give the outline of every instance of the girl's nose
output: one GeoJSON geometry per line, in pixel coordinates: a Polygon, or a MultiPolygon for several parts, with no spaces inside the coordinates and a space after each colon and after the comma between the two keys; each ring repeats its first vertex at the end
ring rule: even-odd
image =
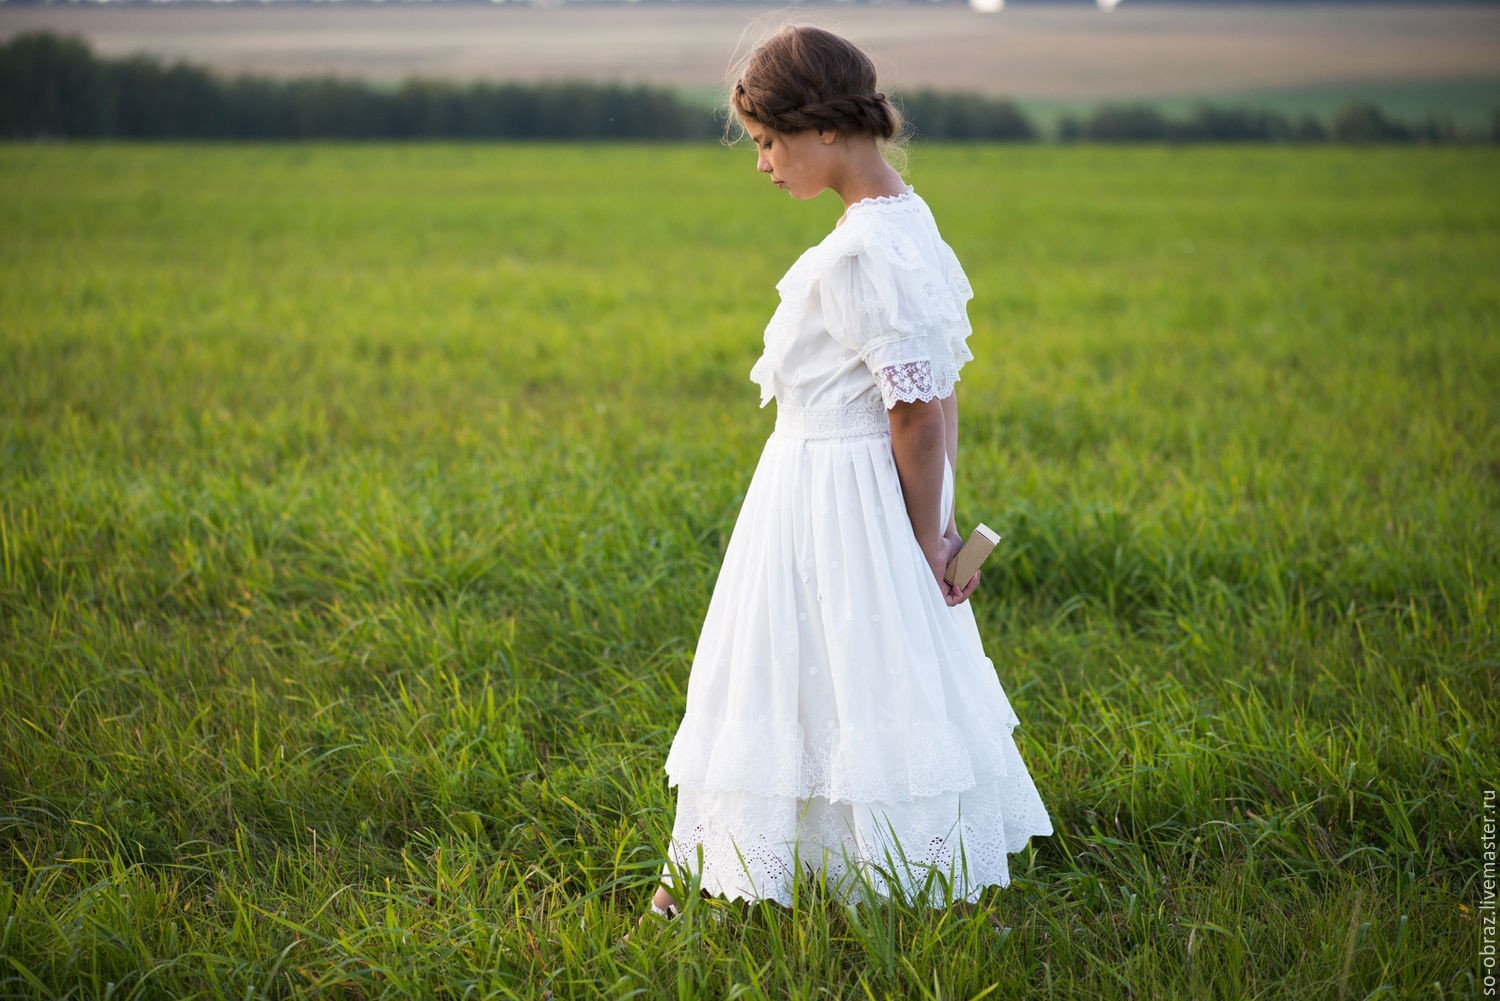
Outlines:
{"type": "Polygon", "coordinates": [[[757,164],[757,171],[764,173],[771,173],[771,167],[767,159],[762,155],[758,157],[757,164]]]}

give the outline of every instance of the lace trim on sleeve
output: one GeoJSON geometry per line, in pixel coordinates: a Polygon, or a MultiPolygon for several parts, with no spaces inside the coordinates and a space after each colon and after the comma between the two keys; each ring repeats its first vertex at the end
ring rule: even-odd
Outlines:
{"type": "Polygon", "coordinates": [[[931,363],[927,359],[890,365],[879,369],[874,375],[887,409],[897,402],[931,401],[947,395],[937,383],[931,363]]]}

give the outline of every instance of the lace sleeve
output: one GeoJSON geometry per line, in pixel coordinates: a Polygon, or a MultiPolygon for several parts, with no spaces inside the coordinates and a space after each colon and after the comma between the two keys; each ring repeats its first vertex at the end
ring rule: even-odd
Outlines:
{"type": "Polygon", "coordinates": [[[927,359],[884,366],[875,372],[875,378],[887,410],[897,402],[913,402],[934,400],[946,395],[935,379],[932,364],[927,359]]]}

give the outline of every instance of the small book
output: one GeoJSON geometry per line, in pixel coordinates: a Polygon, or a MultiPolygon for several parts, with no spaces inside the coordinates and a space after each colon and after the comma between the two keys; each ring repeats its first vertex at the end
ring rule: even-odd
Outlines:
{"type": "Polygon", "coordinates": [[[946,583],[961,587],[967,584],[999,542],[1002,537],[981,522],[966,540],[960,550],[946,568],[944,578],[946,583]]]}

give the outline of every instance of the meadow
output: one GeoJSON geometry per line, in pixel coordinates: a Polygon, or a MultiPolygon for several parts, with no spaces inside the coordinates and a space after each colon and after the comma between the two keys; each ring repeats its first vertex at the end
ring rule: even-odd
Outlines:
{"type": "Polygon", "coordinates": [[[747,378],[781,273],[839,214],[832,197],[791,203],[754,172],[750,150],[653,146],[71,144],[0,147],[0,997],[55,998],[1469,998],[1483,995],[1486,794],[1500,784],[1500,282],[1500,152],[1484,149],[1063,148],[917,147],[908,168],[973,280],[974,355],[960,385],[959,522],[989,522],[1006,536],[973,603],[991,656],[1022,721],[1017,738],[1056,825],[972,911],[840,906],[809,883],[793,909],[696,898],[678,921],[636,927],[664,858],[675,799],[661,772],[718,561],[772,416],[747,378]]]}

